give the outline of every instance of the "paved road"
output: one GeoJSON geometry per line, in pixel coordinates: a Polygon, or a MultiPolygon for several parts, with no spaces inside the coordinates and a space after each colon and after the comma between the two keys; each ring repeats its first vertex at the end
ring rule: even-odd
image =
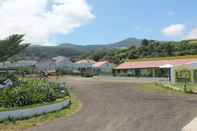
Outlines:
{"type": "Polygon", "coordinates": [[[73,89],[81,100],[83,104],[83,108],[78,113],[73,116],[69,118],[63,118],[56,121],[52,123],[31,129],[29,131],[180,131],[182,127],[194,118],[197,114],[197,98],[194,96],[176,96],[160,94],[141,92],[133,88],[137,85],[131,83],[125,82],[110,82],[99,80],[82,79],[76,78],[68,78],[67,82],[73,86],[73,89]]]}

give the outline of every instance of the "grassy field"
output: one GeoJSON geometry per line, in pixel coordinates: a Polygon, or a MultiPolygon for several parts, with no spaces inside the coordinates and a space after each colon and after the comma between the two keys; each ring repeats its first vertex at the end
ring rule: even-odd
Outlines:
{"type": "Polygon", "coordinates": [[[137,89],[141,91],[148,92],[152,93],[150,92],[157,93],[165,94],[172,95],[187,95],[187,94],[183,92],[179,92],[175,91],[165,88],[161,87],[159,84],[153,83],[144,83],[140,84],[137,84],[136,89],[137,89]]]}
{"type": "Polygon", "coordinates": [[[10,122],[11,121],[6,121],[2,123],[0,123],[0,131],[23,131],[25,129],[40,125],[46,124],[53,121],[54,120],[58,118],[64,117],[68,117],[72,115],[78,111],[79,111],[80,107],[81,107],[81,103],[80,102],[76,97],[72,97],[71,100],[72,103],[69,108],[64,109],[60,111],[55,112],[40,116],[25,120],[14,121],[10,122]]]}
{"type": "MultiPolygon", "coordinates": [[[[187,85],[186,83],[186,88],[190,89],[194,92],[197,92],[197,84],[195,83],[188,83],[187,85]]],[[[175,83],[177,84],[172,84],[175,86],[179,88],[183,88],[182,89],[184,88],[184,83],[175,83]]]]}

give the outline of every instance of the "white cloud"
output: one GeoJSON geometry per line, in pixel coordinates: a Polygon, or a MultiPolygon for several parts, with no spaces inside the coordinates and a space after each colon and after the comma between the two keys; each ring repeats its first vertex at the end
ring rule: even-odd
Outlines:
{"type": "Polygon", "coordinates": [[[197,27],[195,28],[193,28],[188,34],[185,39],[197,39],[197,27]]]}
{"type": "Polygon", "coordinates": [[[167,27],[162,30],[162,33],[167,36],[175,36],[180,35],[184,32],[185,28],[185,25],[181,24],[173,24],[175,25],[171,25],[167,27]]]}
{"type": "Polygon", "coordinates": [[[26,40],[30,42],[43,43],[48,43],[51,36],[55,34],[66,34],[72,31],[76,28],[90,21],[95,16],[91,13],[91,9],[86,0],[31,0],[0,0],[0,19],[1,17],[0,24],[1,25],[0,32],[0,38],[5,37],[14,33],[26,34],[26,40]]]}

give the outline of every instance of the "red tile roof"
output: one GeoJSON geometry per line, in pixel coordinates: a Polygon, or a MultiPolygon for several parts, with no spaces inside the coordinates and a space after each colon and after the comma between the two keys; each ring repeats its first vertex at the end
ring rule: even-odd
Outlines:
{"type": "Polygon", "coordinates": [[[158,68],[160,67],[168,64],[169,65],[175,66],[182,65],[190,64],[194,62],[197,62],[197,58],[195,59],[185,59],[169,60],[157,60],[153,61],[155,60],[147,61],[142,61],[128,62],[121,64],[117,67],[115,68],[118,69],[136,69],[151,68],[158,68]]]}
{"type": "Polygon", "coordinates": [[[102,61],[100,62],[96,62],[93,66],[97,68],[100,68],[104,65],[110,63],[107,61],[102,61]]]}

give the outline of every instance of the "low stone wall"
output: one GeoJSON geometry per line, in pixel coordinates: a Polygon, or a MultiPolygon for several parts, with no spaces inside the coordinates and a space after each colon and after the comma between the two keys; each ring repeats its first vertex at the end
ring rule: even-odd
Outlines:
{"type": "Polygon", "coordinates": [[[49,105],[47,105],[39,107],[31,108],[27,109],[23,109],[11,111],[0,112],[0,121],[11,119],[22,119],[29,118],[35,116],[41,115],[47,113],[56,111],[60,110],[69,106],[70,102],[70,100],[66,100],[62,102],[49,105]]]}

